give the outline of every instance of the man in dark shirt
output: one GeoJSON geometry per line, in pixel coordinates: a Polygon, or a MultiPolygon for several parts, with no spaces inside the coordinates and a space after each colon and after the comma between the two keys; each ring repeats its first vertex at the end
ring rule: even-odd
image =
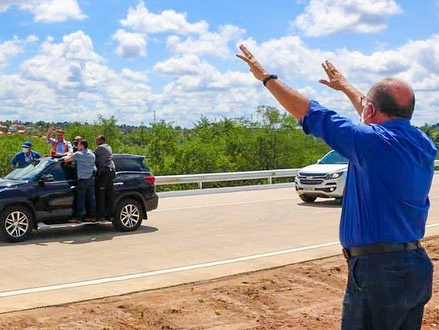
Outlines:
{"type": "Polygon", "coordinates": [[[320,82],[347,95],[362,118],[362,124],[358,125],[313,101],[281,82],[276,75],[268,73],[242,44],[238,57],[247,63],[256,79],[260,80],[289,113],[298,120],[305,133],[321,138],[331,147],[349,160],[340,227],[340,239],[349,269],[347,288],[343,305],[342,329],[421,329],[424,306],[431,298],[433,265],[418,240],[424,236],[429,204],[428,194],[431,186],[437,149],[432,141],[421,131],[411,125],[410,120],[414,109],[415,99],[413,91],[408,84],[398,79],[389,78],[376,82],[365,96],[349,83],[339,71],[329,62],[322,64],[330,80],[320,82]]]}
{"type": "Polygon", "coordinates": [[[18,152],[13,158],[10,163],[11,165],[11,169],[20,168],[24,167],[35,160],[41,157],[41,156],[38,152],[31,150],[32,146],[31,142],[27,141],[22,144],[22,151],[18,152]]]}
{"type": "Polygon", "coordinates": [[[95,182],[96,184],[97,214],[97,220],[103,220],[107,217],[113,217],[114,211],[114,189],[113,185],[116,174],[115,169],[115,165],[113,161],[112,149],[106,142],[104,135],[99,135],[96,139],[96,143],[97,147],[95,151],[96,159],[96,166],[98,170],[95,182]]]}

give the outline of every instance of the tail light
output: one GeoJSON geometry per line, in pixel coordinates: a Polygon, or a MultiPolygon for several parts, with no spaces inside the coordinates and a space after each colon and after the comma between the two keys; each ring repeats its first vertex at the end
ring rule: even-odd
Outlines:
{"type": "Polygon", "coordinates": [[[155,176],[151,174],[152,175],[144,175],[143,178],[144,180],[148,181],[153,184],[155,184],[156,180],[155,176]]]}

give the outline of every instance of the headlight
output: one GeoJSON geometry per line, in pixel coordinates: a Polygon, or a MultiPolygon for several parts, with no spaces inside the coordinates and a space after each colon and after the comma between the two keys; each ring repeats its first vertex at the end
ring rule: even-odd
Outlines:
{"type": "Polygon", "coordinates": [[[344,172],[335,172],[337,173],[332,173],[327,175],[325,178],[328,179],[336,179],[340,177],[343,173],[344,172]]]}

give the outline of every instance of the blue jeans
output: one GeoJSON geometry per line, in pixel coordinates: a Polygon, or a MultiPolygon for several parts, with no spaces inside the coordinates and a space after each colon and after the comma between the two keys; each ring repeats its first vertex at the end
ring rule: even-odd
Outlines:
{"type": "Polygon", "coordinates": [[[76,206],[75,215],[81,218],[85,216],[87,212],[86,211],[86,202],[88,203],[89,211],[89,216],[94,217],[96,213],[96,207],[94,187],[94,178],[93,176],[87,179],[77,179],[77,187],[76,206]]]}
{"type": "Polygon", "coordinates": [[[348,280],[346,292],[343,303],[342,330],[362,329],[375,330],[409,330],[421,328],[424,306],[431,299],[432,289],[433,266],[425,250],[421,248],[416,250],[396,252],[371,254],[357,257],[351,257],[348,262],[348,280]]]}

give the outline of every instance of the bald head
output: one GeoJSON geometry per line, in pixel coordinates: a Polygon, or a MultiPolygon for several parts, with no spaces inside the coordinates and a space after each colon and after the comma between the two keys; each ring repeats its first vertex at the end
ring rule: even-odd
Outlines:
{"type": "Polygon", "coordinates": [[[375,107],[382,113],[390,117],[397,117],[410,119],[413,113],[415,104],[415,97],[412,88],[405,82],[401,80],[393,78],[386,78],[373,85],[368,94],[368,98],[372,101],[375,107]]]}

